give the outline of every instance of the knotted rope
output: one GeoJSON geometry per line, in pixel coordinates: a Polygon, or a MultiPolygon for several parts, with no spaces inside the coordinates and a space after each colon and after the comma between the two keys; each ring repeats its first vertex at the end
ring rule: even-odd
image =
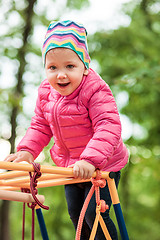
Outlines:
{"type": "Polygon", "coordinates": [[[89,240],[93,240],[95,236],[97,229],[98,225],[98,221],[100,222],[102,229],[107,240],[111,240],[111,238],[105,224],[103,219],[101,215],[100,216],[100,212],[104,212],[109,208],[105,201],[100,199],[100,188],[104,188],[106,185],[106,180],[101,178],[101,174],[100,170],[96,170],[96,178],[92,178],[91,180],[93,185],[92,186],[86,198],[83,206],[81,211],[78,223],[75,240],[80,240],[81,233],[82,227],[83,222],[86,211],[91,198],[94,192],[95,192],[96,204],[97,204],[96,209],[96,216],[95,220],[89,240]]]}
{"type": "Polygon", "coordinates": [[[38,192],[37,188],[36,190],[37,185],[37,181],[38,183],[37,178],[39,178],[41,175],[40,168],[40,164],[38,163],[33,162],[32,164],[34,168],[34,171],[33,176],[31,172],[29,172],[30,178],[30,187],[31,193],[35,201],[35,203],[32,203],[31,207],[32,209],[32,204],[35,208],[34,204],[36,203],[37,206],[37,203],[40,207],[46,210],[50,209],[49,208],[49,207],[44,205],[40,202],[36,196],[38,192]]]}
{"type": "MultiPolygon", "coordinates": [[[[34,212],[35,208],[37,205],[42,208],[48,211],[49,207],[44,205],[40,202],[36,196],[38,194],[37,185],[38,181],[37,180],[41,175],[40,168],[40,164],[38,163],[33,162],[32,164],[34,168],[34,173],[29,172],[30,180],[30,189],[26,189],[22,188],[21,191],[27,193],[31,193],[33,198],[36,201],[32,203],[31,204],[27,203],[27,206],[32,209],[32,230],[31,234],[32,236],[32,240],[34,240],[34,230],[35,216],[34,212]]],[[[25,226],[25,203],[23,203],[23,215],[22,232],[22,240],[24,240],[25,230],[24,232],[25,226]]]]}

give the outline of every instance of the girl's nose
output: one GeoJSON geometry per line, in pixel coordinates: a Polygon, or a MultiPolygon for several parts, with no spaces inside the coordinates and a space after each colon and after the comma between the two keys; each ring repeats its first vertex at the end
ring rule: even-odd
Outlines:
{"type": "Polygon", "coordinates": [[[57,78],[60,79],[65,79],[67,76],[66,75],[63,71],[59,71],[61,72],[58,72],[57,78]]]}

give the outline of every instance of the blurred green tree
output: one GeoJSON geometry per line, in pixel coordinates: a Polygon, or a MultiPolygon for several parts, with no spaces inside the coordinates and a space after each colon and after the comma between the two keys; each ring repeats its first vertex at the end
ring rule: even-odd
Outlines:
{"type": "Polygon", "coordinates": [[[115,96],[122,116],[126,115],[130,124],[123,127],[126,132],[129,125],[131,133],[130,136],[126,141],[130,152],[130,161],[127,167],[122,173],[122,180],[120,186],[120,194],[122,201],[125,217],[130,235],[131,239],[146,239],[150,238],[156,240],[160,239],[159,221],[160,223],[160,196],[159,187],[160,179],[159,175],[160,167],[160,140],[159,136],[160,128],[160,124],[159,120],[160,114],[159,108],[160,100],[160,59],[159,55],[160,47],[159,41],[160,35],[160,2],[155,0],[151,1],[143,0],[137,3],[133,2],[124,5],[123,11],[130,17],[130,24],[126,27],[121,27],[113,31],[103,31],[95,33],[90,39],[90,52],[93,59],[98,62],[99,72],[105,81],[110,85],[115,96]],[[119,98],[121,102],[125,104],[119,103],[119,98]]]}

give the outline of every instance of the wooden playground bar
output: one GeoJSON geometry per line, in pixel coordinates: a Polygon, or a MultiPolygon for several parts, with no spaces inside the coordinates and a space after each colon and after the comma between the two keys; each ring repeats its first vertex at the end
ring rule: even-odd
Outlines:
{"type": "MultiPolygon", "coordinates": [[[[6,190],[0,190],[0,199],[4,200],[17,201],[21,202],[30,203],[35,202],[35,201],[30,193],[15,192],[6,190]]],[[[37,195],[38,200],[42,203],[44,203],[45,199],[43,195],[37,195]]]]}
{"type": "MultiPolygon", "coordinates": [[[[34,167],[30,164],[15,163],[9,162],[2,162],[4,161],[0,162],[0,169],[12,170],[25,171],[30,172],[34,172],[34,167]]],[[[41,165],[41,172],[43,173],[58,174],[62,174],[68,176],[72,176],[73,178],[73,169],[71,168],[58,167],[52,166],[47,166],[41,165]]],[[[109,172],[101,172],[101,176],[106,179],[109,178],[109,172]]],[[[92,177],[96,177],[96,173],[95,171],[92,177]]]]}

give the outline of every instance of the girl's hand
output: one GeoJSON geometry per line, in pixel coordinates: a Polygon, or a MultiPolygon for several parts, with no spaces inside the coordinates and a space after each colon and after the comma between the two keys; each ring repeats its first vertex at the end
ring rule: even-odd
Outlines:
{"type": "Polygon", "coordinates": [[[79,160],[81,161],[77,161],[73,166],[73,170],[74,176],[75,178],[86,179],[90,179],[92,176],[95,170],[95,166],[94,166],[86,161],[84,160],[79,160]]]}
{"type": "Polygon", "coordinates": [[[24,161],[28,162],[29,163],[33,162],[34,160],[33,155],[27,151],[19,151],[19,152],[12,154],[8,155],[4,160],[4,161],[9,162],[13,162],[18,163],[24,161]]]}

